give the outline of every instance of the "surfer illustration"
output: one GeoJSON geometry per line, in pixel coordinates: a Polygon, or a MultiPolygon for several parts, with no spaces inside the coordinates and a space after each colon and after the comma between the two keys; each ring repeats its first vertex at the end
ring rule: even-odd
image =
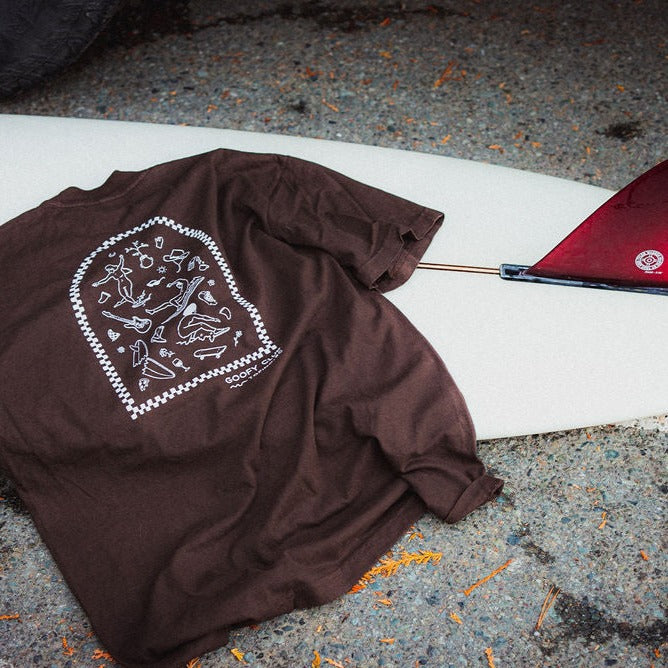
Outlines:
{"type": "Polygon", "coordinates": [[[183,278],[177,279],[166,285],[170,288],[174,287],[178,290],[178,294],[154,308],[146,310],[148,314],[152,315],[169,308],[175,308],[174,312],[167,319],[163,321],[163,325],[185,311],[188,306],[190,299],[200,283],[204,280],[204,276],[196,276],[190,281],[183,278]]]}
{"type": "Polygon", "coordinates": [[[118,293],[121,298],[113,307],[117,307],[125,303],[130,303],[134,309],[145,305],[151,299],[151,293],[147,296],[144,290],[136,299],[133,295],[133,283],[129,276],[133,270],[125,267],[123,254],[121,255],[117,265],[109,264],[105,266],[106,276],[92,284],[93,287],[98,287],[112,281],[116,283],[118,293]]]}
{"type": "Polygon", "coordinates": [[[184,310],[183,315],[178,325],[177,330],[180,337],[185,340],[177,342],[181,345],[187,345],[197,341],[208,341],[212,342],[217,338],[231,329],[228,327],[218,327],[213,323],[221,323],[220,319],[215,317],[197,313],[197,304],[192,303],[184,310]]]}

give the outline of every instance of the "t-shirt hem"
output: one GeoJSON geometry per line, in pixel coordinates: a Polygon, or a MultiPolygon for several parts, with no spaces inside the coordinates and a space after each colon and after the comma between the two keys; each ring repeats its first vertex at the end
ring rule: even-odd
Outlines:
{"type": "Polygon", "coordinates": [[[350,591],[377,562],[385,554],[394,546],[413,524],[419,520],[427,511],[425,504],[417,495],[411,494],[408,499],[390,520],[379,524],[372,535],[366,537],[353,554],[339,569],[342,577],[339,591],[333,592],[331,596],[332,600],[350,591]]]}
{"type": "Polygon", "coordinates": [[[113,650],[106,648],[118,663],[124,668],[172,668],[190,665],[190,662],[203,655],[217,650],[229,644],[230,628],[227,627],[217,632],[207,634],[203,639],[188,645],[188,649],[177,649],[168,655],[155,661],[137,662],[133,660],[124,660],[122,653],[118,653],[114,654],[113,650]]]}

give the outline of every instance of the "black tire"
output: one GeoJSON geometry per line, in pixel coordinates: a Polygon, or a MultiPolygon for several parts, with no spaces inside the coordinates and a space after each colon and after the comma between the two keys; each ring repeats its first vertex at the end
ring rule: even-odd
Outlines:
{"type": "Polygon", "coordinates": [[[0,0],[0,98],[6,98],[17,92],[28,88],[76,60],[95,38],[115,12],[122,0],[0,0]]]}

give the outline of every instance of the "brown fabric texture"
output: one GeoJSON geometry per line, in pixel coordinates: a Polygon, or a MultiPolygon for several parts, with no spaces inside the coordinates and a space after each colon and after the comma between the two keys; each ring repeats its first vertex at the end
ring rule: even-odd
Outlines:
{"type": "Polygon", "coordinates": [[[499,493],[503,482],[487,474],[476,454],[474,430],[463,400],[437,353],[382,293],[407,280],[442,222],[441,214],[351,180],[325,168],[293,158],[219,150],[132,173],[115,172],[102,187],[88,192],[72,188],[0,228],[0,466],[15,482],[55,560],[105,646],[123,666],[162,668],[183,665],[187,660],[226,643],[229,628],[331,600],[347,591],[426,509],[453,523],[499,493]]]}

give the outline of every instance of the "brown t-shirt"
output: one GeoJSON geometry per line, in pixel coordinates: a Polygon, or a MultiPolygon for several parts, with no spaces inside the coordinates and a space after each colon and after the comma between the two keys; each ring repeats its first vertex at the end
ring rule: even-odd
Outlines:
{"type": "Polygon", "coordinates": [[[125,666],[173,667],[227,642],[229,628],[331,600],[347,591],[426,509],[452,523],[497,494],[503,482],[486,474],[476,454],[474,433],[466,406],[438,355],[381,293],[407,280],[441,223],[443,215],[354,181],[322,167],[292,158],[219,150],[134,173],[116,172],[97,190],[69,189],[0,228],[0,466],[15,482],[54,558],[108,650],[125,666]]]}

